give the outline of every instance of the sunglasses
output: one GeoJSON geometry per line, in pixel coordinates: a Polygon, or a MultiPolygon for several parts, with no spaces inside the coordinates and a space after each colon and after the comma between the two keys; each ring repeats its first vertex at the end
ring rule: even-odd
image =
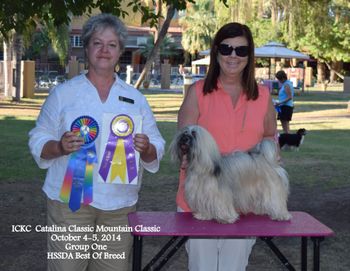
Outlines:
{"type": "Polygon", "coordinates": [[[240,57],[244,57],[248,56],[249,52],[249,47],[247,46],[241,46],[235,47],[235,48],[230,45],[226,44],[219,44],[218,49],[219,53],[224,56],[228,56],[231,55],[234,50],[235,52],[235,54],[240,57]]]}

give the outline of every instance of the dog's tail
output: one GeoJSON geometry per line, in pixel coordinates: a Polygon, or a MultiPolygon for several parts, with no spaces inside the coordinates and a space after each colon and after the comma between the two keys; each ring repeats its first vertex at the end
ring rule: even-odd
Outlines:
{"type": "Polygon", "coordinates": [[[258,151],[259,152],[264,156],[266,160],[273,164],[274,164],[277,162],[278,154],[278,150],[275,141],[267,139],[263,139],[258,145],[257,147],[258,151]]]}
{"type": "Polygon", "coordinates": [[[280,177],[282,182],[285,186],[288,192],[289,186],[288,175],[285,169],[280,166],[278,162],[278,150],[277,145],[274,140],[263,139],[260,144],[259,149],[261,153],[265,158],[275,169],[277,173],[280,177]]]}

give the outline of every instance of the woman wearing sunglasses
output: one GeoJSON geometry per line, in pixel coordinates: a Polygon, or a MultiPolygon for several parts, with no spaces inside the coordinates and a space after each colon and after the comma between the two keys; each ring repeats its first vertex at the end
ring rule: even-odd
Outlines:
{"type": "MultiPolygon", "coordinates": [[[[180,109],[178,117],[178,129],[190,125],[199,125],[207,129],[215,139],[223,155],[236,151],[247,151],[264,138],[269,138],[273,139],[276,132],[276,125],[275,112],[268,89],[258,86],[255,79],[254,44],[251,32],[247,26],[237,23],[230,23],[223,26],[217,33],[212,43],[209,68],[206,78],[197,82],[191,86],[180,109]]],[[[186,245],[189,258],[189,271],[210,271],[214,270],[225,271],[238,271],[245,270],[251,250],[256,239],[190,239],[186,245]]],[[[184,194],[184,188],[186,160],[185,154],[181,166],[177,199],[178,211],[190,212],[192,210],[188,207],[184,194]]]]}

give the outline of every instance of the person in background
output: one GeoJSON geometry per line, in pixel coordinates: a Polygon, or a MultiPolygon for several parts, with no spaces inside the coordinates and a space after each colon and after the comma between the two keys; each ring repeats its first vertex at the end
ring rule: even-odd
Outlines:
{"type": "Polygon", "coordinates": [[[290,131],[290,126],[289,124],[292,118],[294,105],[293,103],[294,91],[293,85],[291,81],[287,80],[287,76],[285,72],[281,70],[277,72],[275,76],[277,79],[282,85],[279,91],[278,96],[278,102],[274,105],[279,107],[277,120],[280,120],[282,127],[284,133],[288,134],[290,131]]]}
{"type": "MultiPolygon", "coordinates": [[[[191,86],[178,114],[178,128],[180,129],[188,125],[200,125],[209,131],[216,141],[222,154],[227,154],[236,151],[247,151],[265,138],[274,139],[276,132],[276,121],[275,112],[268,89],[257,84],[255,78],[254,43],[250,29],[245,25],[237,23],[229,23],[219,29],[213,41],[211,48],[209,69],[206,78],[198,81],[191,86]]],[[[190,239],[186,245],[189,258],[188,267],[190,271],[238,271],[245,270],[255,239],[190,239]]],[[[185,170],[187,163],[185,154],[181,165],[178,191],[176,200],[179,211],[188,212],[192,211],[186,202],[184,192],[185,170]]]]}
{"type": "MultiPolygon", "coordinates": [[[[56,87],[51,91],[42,108],[35,127],[29,133],[29,146],[32,154],[40,168],[48,169],[43,189],[47,197],[47,220],[48,226],[66,228],[67,232],[59,233],[63,240],[55,240],[54,235],[58,232],[48,232],[48,255],[59,255],[56,253],[72,253],[71,257],[63,260],[48,258],[48,270],[69,271],[97,271],[128,270],[132,241],[132,237],[127,227],[128,223],[127,214],[135,210],[141,181],[142,168],[154,173],[158,171],[160,161],[164,152],[164,141],[156,125],[155,119],[146,98],[137,90],[120,79],[115,72],[115,68],[124,49],[127,36],[127,31],[123,23],[113,15],[107,14],[100,14],[90,18],[83,27],[82,37],[83,45],[86,54],[88,69],[87,73],[79,75],[56,87]],[[114,114],[118,117],[120,113],[131,116],[136,115],[142,119],[141,132],[133,135],[127,144],[140,154],[140,168],[137,185],[121,184],[112,184],[108,182],[97,182],[99,171],[98,165],[94,164],[92,175],[92,203],[83,205],[79,196],[77,209],[72,210],[71,206],[72,194],[68,204],[62,200],[61,194],[64,180],[68,170],[70,158],[75,157],[77,163],[77,157],[84,143],[83,138],[70,130],[70,116],[77,111],[78,116],[89,116],[89,121],[96,120],[101,130],[106,114],[114,114]],[[93,257],[94,252],[101,252],[101,257],[97,254],[93,257]],[[107,231],[97,232],[98,227],[107,231]],[[68,235],[75,239],[69,240],[68,235]],[[112,256],[107,257],[105,253],[112,256]],[[121,229],[116,231],[111,229],[121,229]]],[[[98,156],[101,148],[105,150],[97,137],[95,155],[98,156]]],[[[124,119],[119,128],[124,132],[127,123],[124,119]]],[[[90,152],[86,156],[91,158],[94,154],[90,152]]],[[[80,170],[76,165],[73,172],[80,170]]],[[[89,127],[85,127],[85,131],[89,132],[89,127]]],[[[96,157],[100,161],[104,157],[96,157]]],[[[74,178],[73,185],[68,188],[73,190],[74,178]]]]}

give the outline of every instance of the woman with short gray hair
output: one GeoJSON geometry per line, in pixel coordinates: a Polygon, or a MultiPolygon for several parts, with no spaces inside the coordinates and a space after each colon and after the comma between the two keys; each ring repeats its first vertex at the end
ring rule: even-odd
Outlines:
{"type": "Polygon", "coordinates": [[[42,108],[35,127],[30,132],[29,146],[33,156],[40,168],[48,169],[43,189],[47,197],[48,226],[53,230],[48,233],[48,270],[63,271],[101,271],[128,270],[132,244],[132,239],[128,223],[127,214],[135,210],[140,187],[143,168],[153,173],[157,172],[164,152],[164,141],[157,127],[155,119],[146,98],[137,90],[120,79],[115,72],[115,68],[124,49],[126,38],[126,29],[123,23],[113,15],[102,14],[89,18],[83,28],[84,49],[87,57],[88,71],[52,89],[42,108]]]}
{"type": "Polygon", "coordinates": [[[98,15],[91,18],[85,24],[83,28],[81,37],[83,44],[84,50],[88,45],[92,35],[102,29],[111,28],[115,33],[118,37],[119,44],[121,52],[124,52],[126,40],[127,40],[127,30],[122,21],[116,17],[110,14],[105,14],[103,13],[98,15]]]}

